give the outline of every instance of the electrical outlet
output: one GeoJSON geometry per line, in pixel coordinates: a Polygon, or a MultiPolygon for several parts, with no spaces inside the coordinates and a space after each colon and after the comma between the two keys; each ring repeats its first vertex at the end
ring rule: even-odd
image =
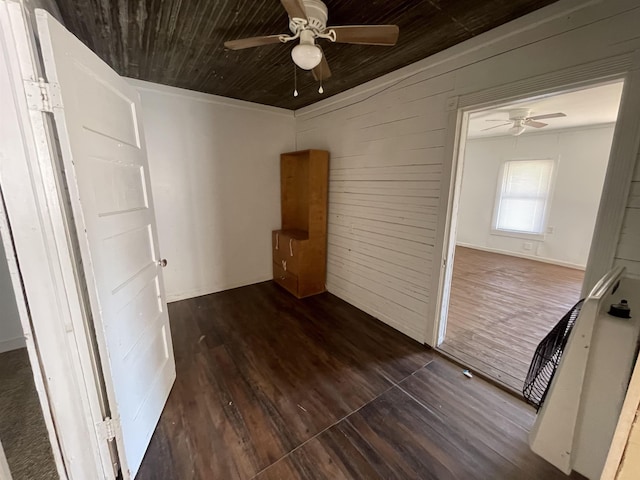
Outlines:
{"type": "Polygon", "coordinates": [[[533,246],[532,242],[524,242],[523,245],[523,249],[528,251],[532,250],[533,246]]]}

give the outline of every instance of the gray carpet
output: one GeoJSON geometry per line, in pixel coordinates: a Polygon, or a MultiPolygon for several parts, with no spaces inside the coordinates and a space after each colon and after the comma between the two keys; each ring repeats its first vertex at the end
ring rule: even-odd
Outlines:
{"type": "Polygon", "coordinates": [[[40,405],[34,383],[26,348],[0,354],[0,439],[14,480],[46,480],[58,478],[40,405]]]}

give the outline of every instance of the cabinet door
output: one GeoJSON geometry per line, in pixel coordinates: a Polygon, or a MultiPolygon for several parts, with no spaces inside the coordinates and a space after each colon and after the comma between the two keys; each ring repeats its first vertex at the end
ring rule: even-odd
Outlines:
{"type": "Polygon", "coordinates": [[[301,259],[304,249],[304,242],[293,237],[285,231],[275,231],[273,234],[273,261],[282,267],[282,269],[296,275],[300,275],[300,269],[301,259]]]}
{"type": "Polygon", "coordinates": [[[297,297],[299,296],[298,289],[299,282],[297,276],[290,272],[285,270],[282,265],[274,262],[273,265],[273,275],[274,281],[280,285],[288,291],[297,297]]]}

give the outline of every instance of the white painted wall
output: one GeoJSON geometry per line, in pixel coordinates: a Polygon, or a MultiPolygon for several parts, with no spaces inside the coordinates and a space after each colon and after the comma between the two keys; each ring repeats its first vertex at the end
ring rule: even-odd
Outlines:
{"type": "MultiPolygon", "coordinates": [[[[444,152],[455,134],[455,113],[457,97],[522,81],[528,81],[535,90],[535,77],[640,49],[637,27],[640,22],[640,6],[636,0],[612,0],[605,2],[563,0],[407,67],[296,112],[297,148],[328,148],[332,156],[330,171],[328,290],[419,341],[434,342],[439,277],[441,273],[440,254],[445,237],[446,199],[441,193],[449,190],[452,152],[444,152]]],[[[640,275],[640,172],[638,172],[616,261],[626,263],[632,273],[640,275]]],[[[330,82],[324,89],[330,91],[330,82]]]]}
{"type": "Polygon", "coordinates": [[[280,194],[279,153],[294,150],[294,112],[150,83],[130,80],[140,93],[143,107],[143,118],[158,227],[161,255],[169,261],[164,276],[168,300],[173,301],[219,291],[272,278],[271,231],[280,227],[280,194]]]}
{"type": "Polygon", "coordinates": [[[3,244],[0,241],[0,344],[0,353],[16,349],[25,347],[26,343],[23,333],[10,274],[3,244]]]}
{"type": "Polygon", "coordinates": [[[548,132],[526,133],[520,136],[498,136],[486,138],[470,139],[466,143],[457,228],[457,243],[461,245],[532,258],[582,269],[586,266],[614,131],[614,124],[580,129],[559,130],[548,132]],[[555,174],[555,186],[551,194],[547,225],[552,231],[539,240],[518,238],[492,233],[493,215],[502,163],[507,160],[518,159],[549,159],[557,159],[555,174]],[[526,249],[527,242],[531,248],[526,249]]]}

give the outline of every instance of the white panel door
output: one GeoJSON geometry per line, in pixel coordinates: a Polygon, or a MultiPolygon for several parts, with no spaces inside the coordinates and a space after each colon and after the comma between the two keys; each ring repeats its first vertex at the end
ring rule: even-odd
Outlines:
{"type": "Polygon", "coordinates": [[[45,11],[37,10],[36,16],[47,80],[51,85],[51,102],[80,246],[82,267],[87,283],[91,308],[112,417],[121,425],[116,430],[116,439],[125,478],[135,476],[175,378],[175,367],[162,276],[145,146],[141,122],[141,108],[137,92],[45,11]]]}

